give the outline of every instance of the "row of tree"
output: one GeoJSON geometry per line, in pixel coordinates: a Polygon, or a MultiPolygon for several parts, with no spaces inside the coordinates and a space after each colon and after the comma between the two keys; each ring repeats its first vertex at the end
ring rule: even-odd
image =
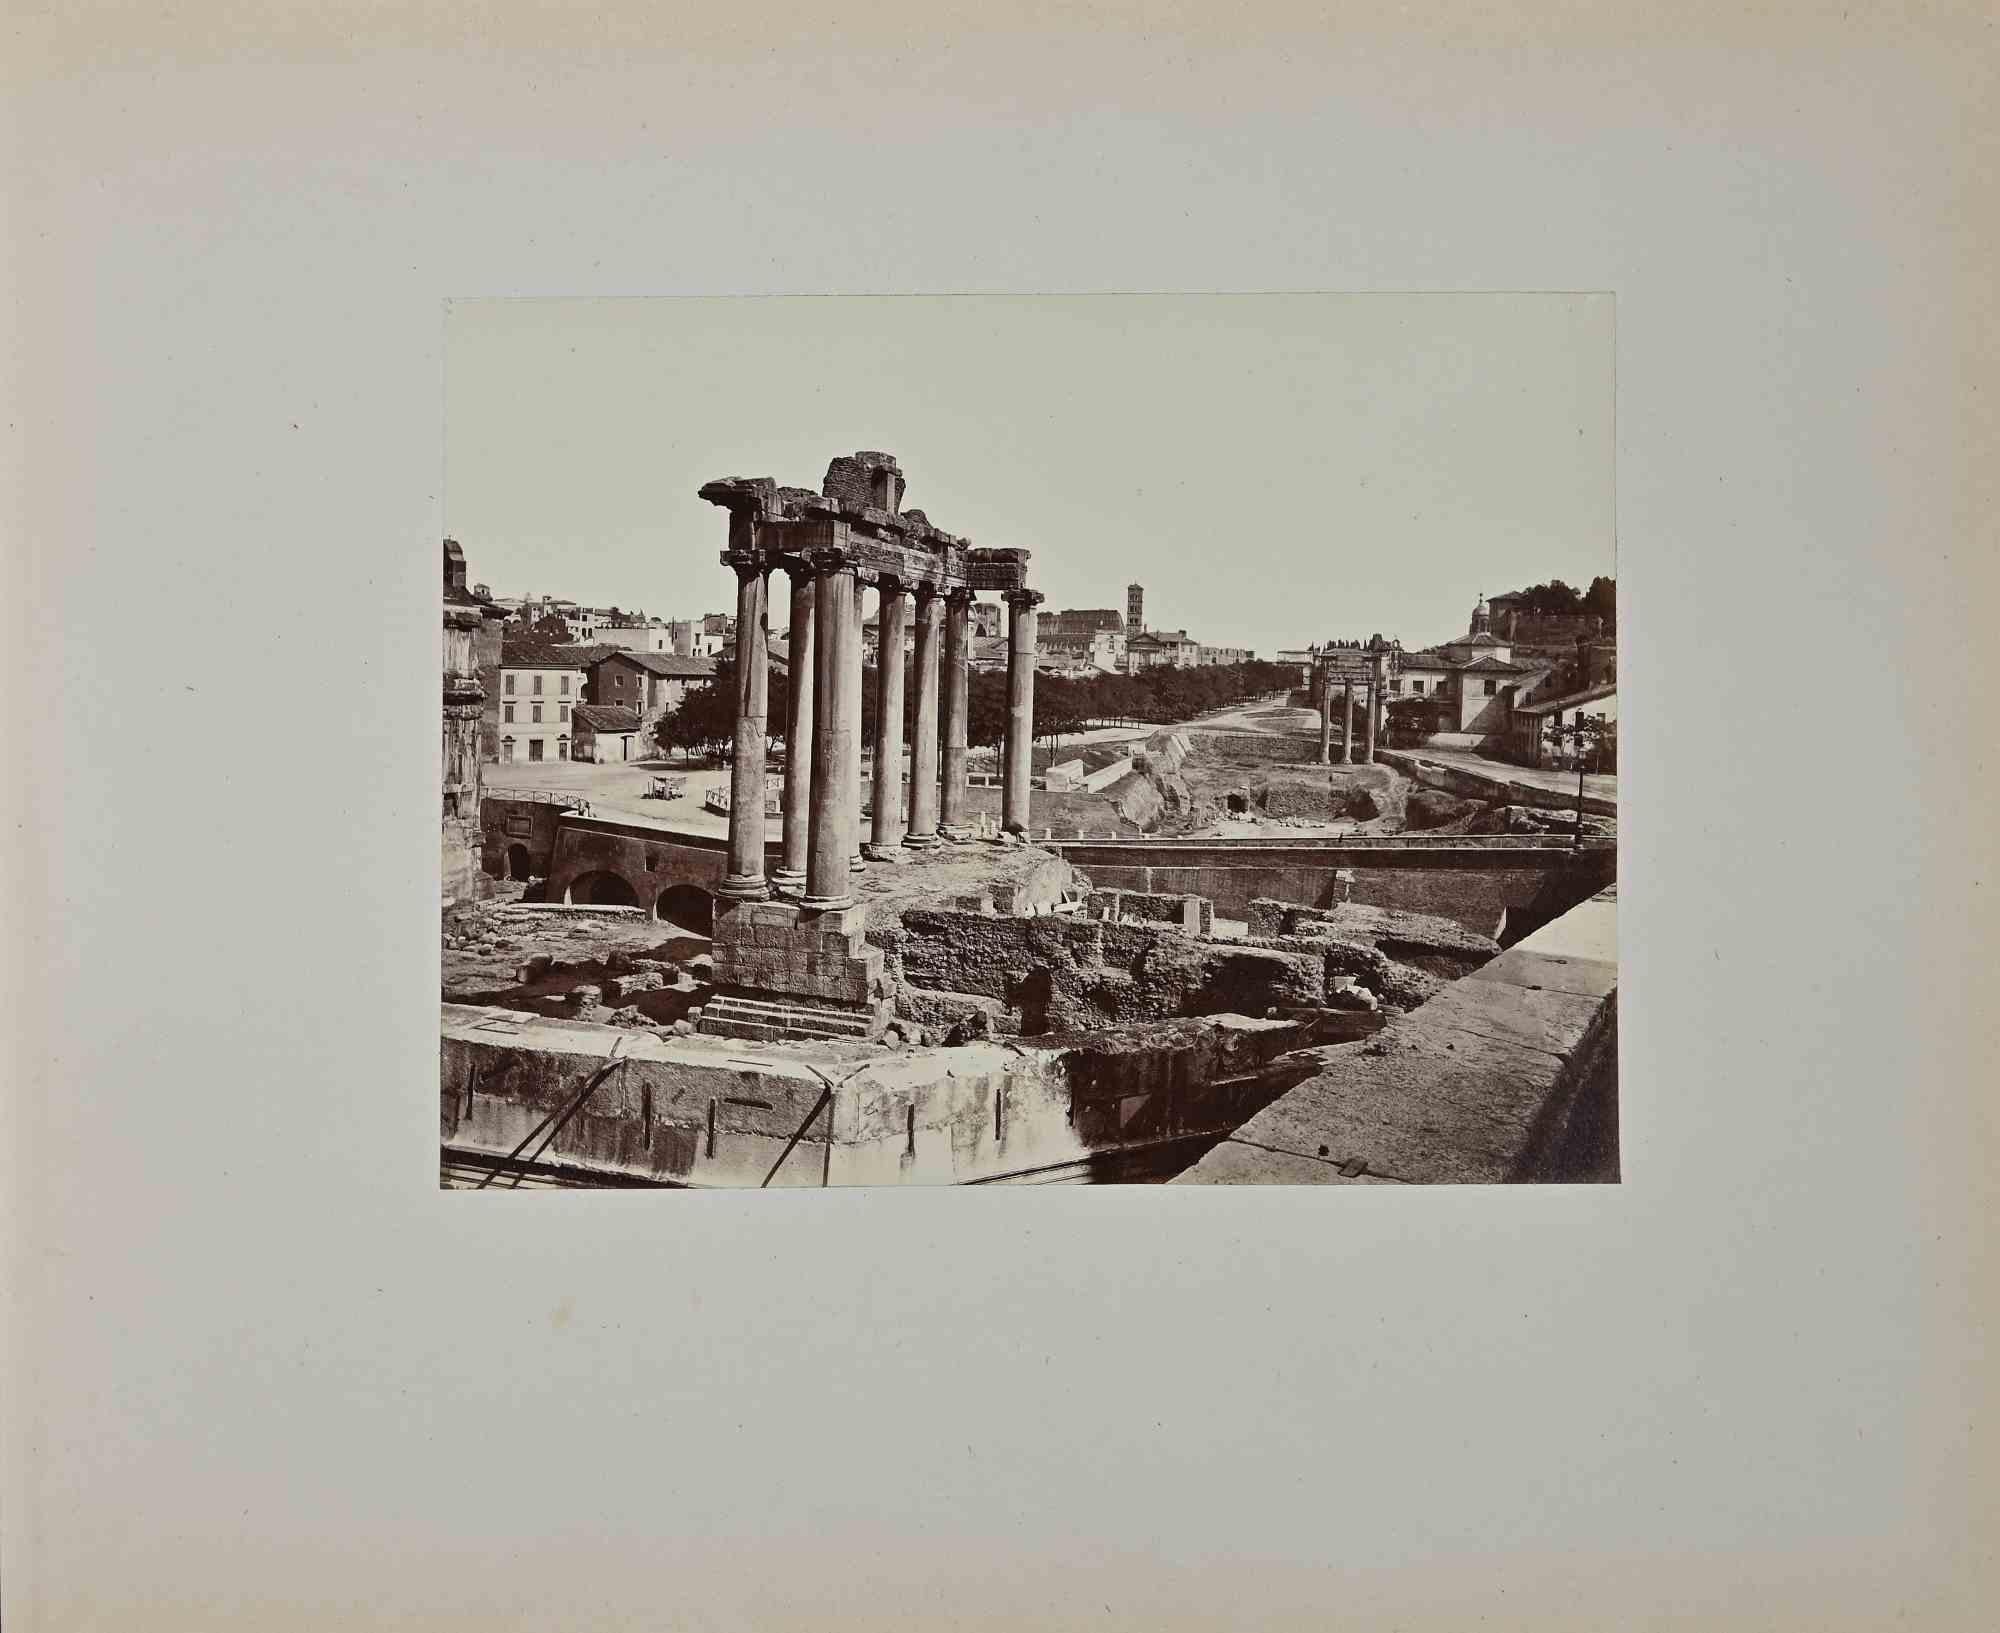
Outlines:
{"type": "Polygon", "coordinates": [[[1521,590],[1521,610],[1532,614],[1568,616],[1587,614],[1600,616],[1607,631],[1615,626],[1616,604],[1615,579],[1601,575],[1594,578],[1586,591],[1579,591],[1558,578],[1521,590]]]}
{"type": "MultiPolygon", "coordinates": [[[[1073,677],[1037,674],[1034,704],[1036,739],[1060,747],[1060,741],[1097,722],[1124,721],[1166,725],[1190,719],[1206,711],[1283,689],[1297,680],[1296,668],[1261,662],[1181,669],[1161,666],[1132,673],[1073,677]]],[[[659,720],[654,732],[661,750],[688,755],[731,750],[734,740],[736,683],[733,658],[722,658],[712,681],[688,691],[682,703],[659,720]]],[[[1004,737],[1008,717],[1005,673],[974,671],[970,678],[967,737],[973,747],[998,747],[1004,737]]],[[[771,745],[783,741],[788,713],[789,676],[775,668],[769,678],[766,726],[771,745]]],[[[871,668],[863,675],[863,741],[871,746],[875,738],[876,674],[871,668]]],[[[916,689],[906,661],[903,740],[907,746],[915,731],[916,689]]]]}

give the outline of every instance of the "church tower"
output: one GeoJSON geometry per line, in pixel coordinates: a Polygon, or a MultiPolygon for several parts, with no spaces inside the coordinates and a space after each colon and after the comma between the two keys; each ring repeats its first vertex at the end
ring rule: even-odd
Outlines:
{"type": "Polygon", "coordinates": [[[1468,631],[1468,636],[1475,636],[1484,633],[1490,633],[1491,616],[1488,604],[1482,592],[1473,610],[1468,631]]]}

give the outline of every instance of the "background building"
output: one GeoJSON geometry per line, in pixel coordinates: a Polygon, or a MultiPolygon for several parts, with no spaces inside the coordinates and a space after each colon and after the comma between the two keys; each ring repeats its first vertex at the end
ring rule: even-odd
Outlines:
{"type": "Polygon", "coordinates": [[[1198,665],[1200,646],[1183,630],[1170,631],[1149,631],[1126,637],[1127,669],[1133,672],[1161,666],[1192,667],[1198,665]]]}
{"type": "Polygon", "coordinates": [[[707,683],[715,675],[716,660],[652,652],[602,651],[584,664],[587,676],[583,701],[600,708],[623,708],[635,712],[638,730],[650,742],[653,725],[661,716],[679,706],[690,687],[707,683]]]}
{"type": "Polygon", "coordinates": [[[572,758],[599,763],[618,763],[645,758],[650,749],[638,712],[632,708],[584,703],[576,705],[573,711],[572,758]]]}
{"type": "Polygon", "coordinates": [[[673,650],[671,629],[665,620],[635,616],[626,619],[600,623],[593,638],[596,643],[636,652],[667,653],[673,650]]]}
{"type": "Polygon", "coordinates": [[[1142,585],[1134,583],[1127,586],[1126,601],[1125,626],[1128,637],[1145,632],[1144,611],[1144,589],[1142,585]]]}
{"type": "Polygon", "coordinates": [[[501,709],[499,759],[503,762],[568,760],[572,752],[572,709],[582,701],[587,671],[577,655],[565,649],[521,637],[506,641],[501,659],[501,709]]]}

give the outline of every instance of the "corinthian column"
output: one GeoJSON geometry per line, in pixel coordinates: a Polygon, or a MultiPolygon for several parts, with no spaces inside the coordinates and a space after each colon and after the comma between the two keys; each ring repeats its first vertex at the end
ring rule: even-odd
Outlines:
{"type": "Polygon", "coordinates": [[[1342,750],[1340,764],[1353,764],[1353,746],[1354,714],[1353,682],[1351,675],[1342,677],[1344,708],[1342,750]]]}
{"type": "Polygon", "coordinates": [[[900,582],[884,575],[878,582],[878,617],[876,737],[874,747],[874,782],[871,842],[863,848],[870,861],[898,861],[903,830],[901,772],[904,695],[904,642],[908,604],[900,582]]]}
{"type": "Polygon", "coordinates": [[[1008,711],[1005,740],[1001,822],[1004,833],[1024,834],[1029,820],[1033,731],[1033,697],[1036,649],[1037,604],[1044,598],[1039,592],[1022,589],[1007,592],[1004,598],[1009,606],[1008,711]]]}
{"type": "Polygon", "coordinates": [[[966,822],[967,790],[967,745],[969,704],[970,608],[974,594],[967,588],[949,590],[946,596],[942,684],[944,738],[943,742],[940,833],[953,841],[969,838],[970,830],[966,822]]]}
{"type": "Polygon", "coordinates": [[[912,747],[909,807],[909,830],[902,843],[908,848],[934,847],[938,839],[939,760],[939,649],[945,602],[936,587],[922,583],[915,588],[916,620],[914,663],[916,702],[912,747]]]}
{"type": "MultiPolygon", "coordinates": [[[[732,900],[759,900],[770,895],[763,868],[765,845],[765,766],[768,677],[766,590],[763,563],[754,549],[734,549],[723,558],[738,576],[734,754],[732,767],[728,873],[718,888],[719,895],[732,900]]],[[[732,546],[736,546],[739,520],[746,534],[750,529],[749,517],[732,516],[732,546]]]]}
{"type": "Polygon", "coordinates": [[[853,845],[854,806],[848,781],[853,711],[850,695],[859,683],[858,669],[848,661],[849,632],[854,621],[853,574],[837,551],[814,557],[816,607],[815,696],[806,892],[801,905],[811,909],[837,909],[852,905],[848,861],[853,845]]]}
{"type": "Polygon", "coordinates": [[[787,894],[796,894],[805,888],[809,840],[813,753],[813,733],[815,585],[813,571],[808,563],[794,561],[786,565],[791,584],[786,739],[787,744],[783,802],[783,850],[781,864],[772,877],[773,886],[787,894]]]}

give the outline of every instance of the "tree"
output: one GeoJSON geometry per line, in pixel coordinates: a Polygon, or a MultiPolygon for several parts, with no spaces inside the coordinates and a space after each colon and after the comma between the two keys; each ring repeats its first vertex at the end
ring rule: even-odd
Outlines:
{"type": "Polygon", "coordinates": [[[1088,688],[1096,683],[1090,680],[1074,681],[1058,676],[1044,676],[1037,679],[1034,706],[1036,735],[1050,739],[1052,751],[1059,751],[1061,735],[1080,731],[1089,712],[1088,688]]]}
{"type": "Polygon", "coordinates": [[[1602,619],[1604,631],[1609,632],[1615,630],[1616,620],[1616,600],[1615,579],[1603,576],[1594,578],[1583,598],[1583,610],[1602,619]]]}
{"type": "Polygon", "coordinates": [[[733,745],[735,724],[735,686],[733,658],[718,659],[714,677],[702,686],[689,689],[680,704],[659,719],[654,732],[662,750],[680,749],[686,756],[691,750],[733,745]]]}
{"type": "Polygon", "coordinates": [[[1392,744],[1416,744],[1436,730],[1437,703],[1431,697],[1390,697],[1387,707],[1388,738],[1392,744]]]}
{"type": "Polygon", "coordinates": [[[535,640],[557,644],[566,644],[570,640],[568,625],[558,616],[551,613],[543,616],[529,626],[528,635],[535,640]]]}
{"type": "Polygon", "coordinates": [[[967,736],[969,746],[996,747],[1003,742],[1008,714],[1005,675],[997,672],[973,671],[970,677],[967,736]]]}
{"type": "Polygon", "coordinates": [[[1583,610],[1582,598],[1576,590],[1558,578],[1529,588],[1521,592],[1522,610],[1532,614],[1549,615],[1575,615],[1583,610]]]}

